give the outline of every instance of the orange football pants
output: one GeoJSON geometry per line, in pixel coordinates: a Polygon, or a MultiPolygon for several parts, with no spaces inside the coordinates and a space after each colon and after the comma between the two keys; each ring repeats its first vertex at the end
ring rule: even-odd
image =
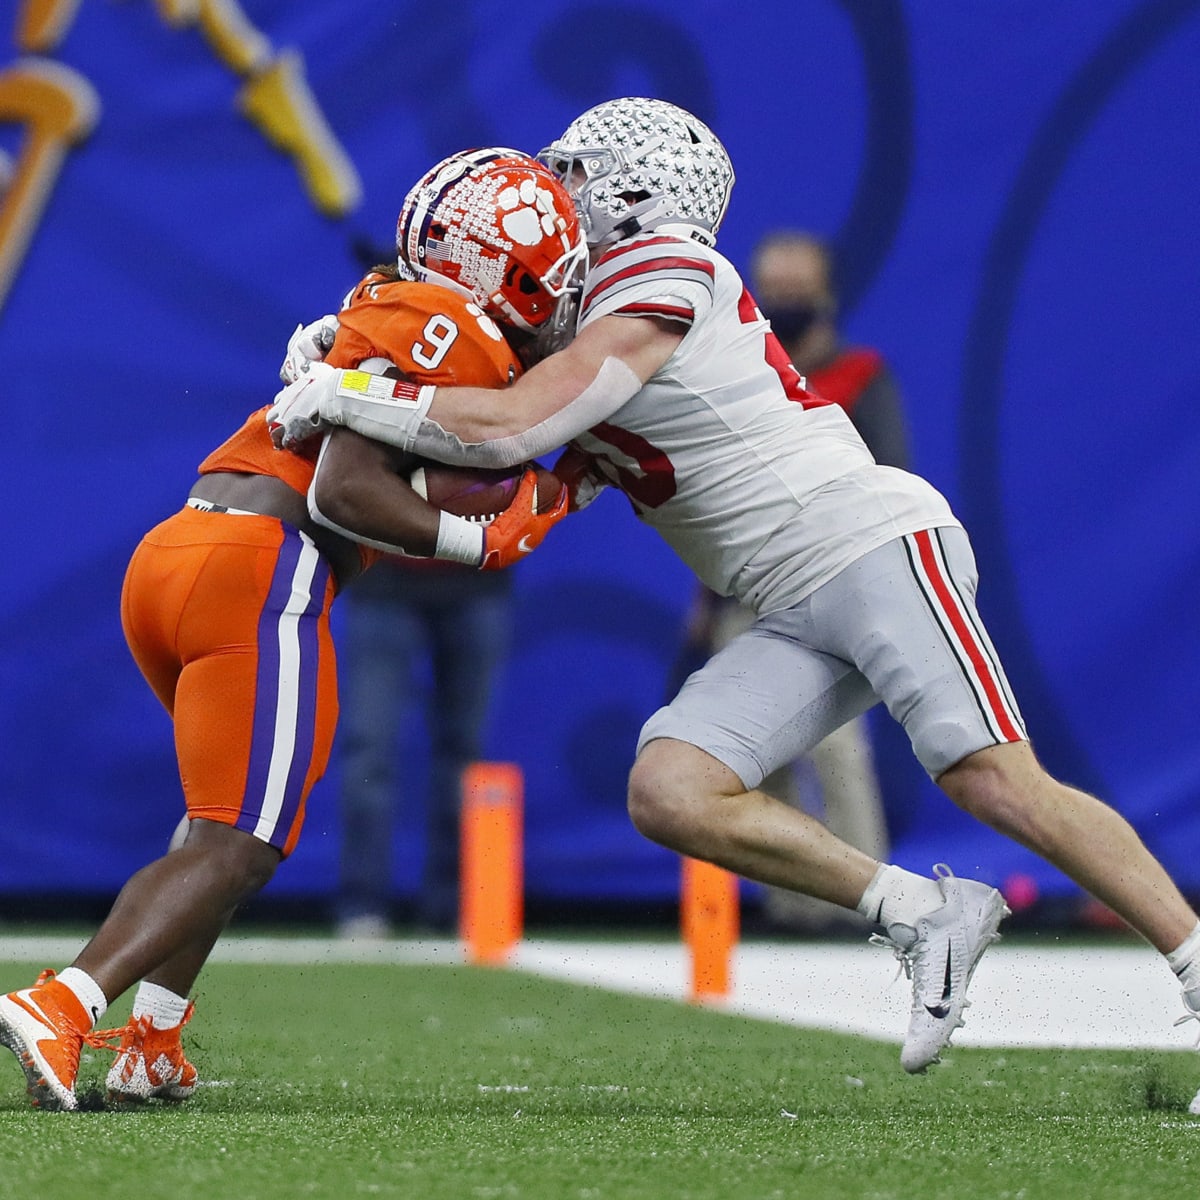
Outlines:
{"type": "Polygon", "coordinates": [[[336,588],[330,567],[307,536],[273,517],[183,509],[146,534],[129,563],[122,594],[122,621],[126,639],[139,668],[173,720],[177,758],[189,816],[233,825],[289,854],[299,838],[308,795],[328,764],[338,711],[335,656],[328,616],[336,588]]]}

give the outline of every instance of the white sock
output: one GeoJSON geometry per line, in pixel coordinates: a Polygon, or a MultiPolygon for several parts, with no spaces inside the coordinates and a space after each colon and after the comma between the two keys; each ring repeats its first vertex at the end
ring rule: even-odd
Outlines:
{"type": "Polygon", "coordinates": [[[101,989],[94,979],[84,971],[74,967],[69,967],[56,975],[56,980],[64,985],[74,994],[91,1018],[91,1027],[95,1026],[107,1010],[108,1002],[101,989]]]}
{"type": "Polygon", "coordinates": [[[946,902],[936,879],[917,875],[893,865],[885,865],[880,867],[857,905],[857,911],[868,919],[886,928],[898,923],[914,929],[919,918],[942,906],[946,902]]]}
{"type": "Polygon", "coordinates": [[[172,1028],[180,1024],[186,1012],[188,1000],[159,985],[143,981],[139,986],[134,999],[131,1015],[135,1018],[146,1016],[151,1018],[154,1028],[163,1030],[172,1028]]]}
{"type": "Polygon", "coordinates": [[[1164,957],[1187,991],[1195,989],[1200,990],[1200,923],[1198,923],[1184,941],[1173,951],[1167,953],[1164,957]]]}

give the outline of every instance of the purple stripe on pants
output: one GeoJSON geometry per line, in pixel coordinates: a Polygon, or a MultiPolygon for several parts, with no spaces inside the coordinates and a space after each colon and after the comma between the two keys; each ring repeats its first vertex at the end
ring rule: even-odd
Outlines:
{"type": "Polygon", "coordinates": [[[243,808],[235,827],[256,835],[279,849],[284,845],[302,797],[304,782],[314,750],[319,647],[317,630],[329,574],[327,564],[298,532],[286,525],[269,591],[259,621],[257,635],[259,653],[252,738],[243,808]],[[288,645],[294,640],[298,648],[295,680],[288,679],[281,690],[280,628],[288,645]],[[275,745],[280,704],[284,704],[289,715],[294,702],[296,711],[293,746],[275,745]],[[292,596],[297,585],[296,572],[306,548],[315,568],[305,594],[292,596]],[[265,809],[279,806],[269,828],[258,829],[265,809]],[[287,755],[286,761],[275,761],[279,755],[287,755]]]}
{"type": "Polygon", "coordinates": [[[305,779],[314,755],[315,743],[319,653],[319,623],[330,573],[326,559],[318,556],[309,591],[309,601],[298,623],[296,633],[300,656],[301,682],[297,699],[296,733],[296,750],[289,768],[285,796],[270,844],[282,847],[294,821],[303,797],[305,779]]]}

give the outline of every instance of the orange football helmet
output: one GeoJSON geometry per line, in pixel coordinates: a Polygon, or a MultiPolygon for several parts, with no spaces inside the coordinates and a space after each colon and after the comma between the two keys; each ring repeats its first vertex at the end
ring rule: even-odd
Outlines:
{"type": "Polygon", "coordinates": [[[490,317],[531,333],[577,294],[588,257],[573,200],[555,175],[535,159],[509,148],[490,148],[456,153],[436,165],[409,191],[397,223],[398,266],[420,281],[441,283],[471,297],[490,317]]]}

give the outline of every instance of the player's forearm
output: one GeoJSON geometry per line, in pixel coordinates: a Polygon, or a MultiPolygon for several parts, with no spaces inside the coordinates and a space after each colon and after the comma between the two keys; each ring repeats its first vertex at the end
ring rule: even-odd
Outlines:
{"type": "Polygon", "coordinates": [[[539,425],[570,406],[591,386],[611,355],[592,351],[585,346],[572,346],[536,364],[504,390],[472,387],[437,387],[427,416],[465,443],[475,443],[516,436],[539,425]]]}
{"type": "Polygon", "coordinates": [[[352,541],[387,553],[440,558],[479,567],[484,557],[484,532],[481,526],[433,507],[413,489],[408,474],[412,464],[407,457],[345,429],[331,431],[323,442],[307,497],[309,514],[315,522],[352,541]]]}
{"type": "Polygon", "coordinates": [[[614,413],[641,388],[641,381],[620,359],[606,358],[595,375],[581,384],[578,375],[547,381],[528,393],[535,398],[530,404],[515,395],[524,379],[503,394],[482,389],[452,388],[436,390],[426,418],[419,424],[411,448],[418,454],[446,462],[491,467],[510,467],[536,458],[561,446],[614,413]]]}
{"type": "Polygon", "coordinates": [[[412,447],[419,453],[448,462],[505,467],[535,458],[566,444],[586,430],[612,417],[672,355],[685,333],[678,325],[654,319],[608,316],[585,328],[566,348],[537,364],[503,393],[453,388],[435,390],[412,447]]]}
{"type": "Polygon", "coordinates": [[[400,476],[383,470],[345,469],[333,460],[338,451],[331,437],[323,447],[308,495],[309,514],[314,521],[351,540],[387,552],[423,556],[434,555],[437,543],[440,516],[400,476]]]}
{"type": "Polygon", "coordinates": [[[321,379],[318,415],[324,421],[351,429],[369,439],[447,463],[488,467],[509,467],[534,458],[560,446],[611,415],[636,393],[642,382],[620,359],[606,358],[592,377],[580,384],[577,377],[558,376],[551,384],[514,397],[517,387],[505,390],[420,387],[361,372],[340,371],[321,379]],[[502,415],[478,416],[481,410],[502,415]]]}

